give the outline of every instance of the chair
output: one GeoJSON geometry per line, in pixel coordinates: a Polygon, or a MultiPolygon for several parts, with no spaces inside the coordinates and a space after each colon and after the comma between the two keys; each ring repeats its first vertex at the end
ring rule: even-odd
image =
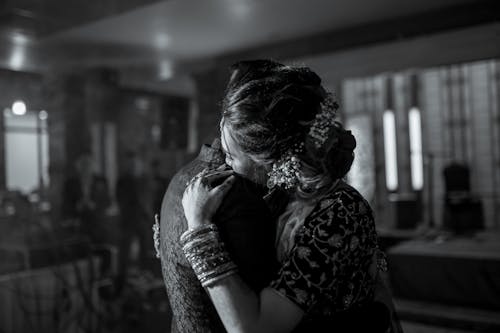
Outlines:
{"type": "Polygon", "coordinates": [[[480,200],[472,194],[470,180],[470,171],[467,165],[455,162],[445,167],[443,171],[445,186],[443,225],[445,229],[449,229],[458,234],[464,234],[479,230],[484,228],[484,222],[482,204],[480,200]]]}

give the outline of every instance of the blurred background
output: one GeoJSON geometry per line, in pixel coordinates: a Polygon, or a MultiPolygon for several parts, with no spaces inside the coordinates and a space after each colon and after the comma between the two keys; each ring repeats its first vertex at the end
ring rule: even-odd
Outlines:
{"type": "Polygon", "coordinates": [[[169,332],[170,311],[152,241],[153,213],[159,212],[162,195],[175,172],[198,153],[200,145],[217,136],[221,99],[231,63],[241,59],[272,58],[281,62],[309,66],[323,78],[324,85],[336,93],[341,105],[340,118],[357,136],[356,161],[347,179],[367,197],[375,211],[381,244],[388,254],[392,290],[405,332],[500,332],[500,1],[476,0],[365,1],[359,0],[172,0],[166,1],[140,0],[6,0],[0,1],[0,284],[0,332],[169,332]]]}

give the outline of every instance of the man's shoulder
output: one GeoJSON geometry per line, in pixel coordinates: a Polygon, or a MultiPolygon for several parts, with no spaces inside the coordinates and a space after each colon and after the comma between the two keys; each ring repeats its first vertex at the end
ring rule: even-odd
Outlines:
{"type": "Polygon", "coordinates": [[[182,194],[186,186],[186,183],[199,172],[205,167],[207,166],[207,163],[202,161],[198,159],[194,159],[185,165],[178,171],[175,174],[170,181],[166,191],[166,195],[177,195],[182,194]]]}
{"type": "Polygon", "coordinates": [[[174,233],[179,236],[185,225],[184,213],[182,207],[182,196],[186,187],[186,183],[195,175],[203,169],[208,164],[198,159],[195,159],[190,162],[180,169],[172,178],[165,193],[162,201],[160,225],[162,229],[170,234],[174,233]]]}

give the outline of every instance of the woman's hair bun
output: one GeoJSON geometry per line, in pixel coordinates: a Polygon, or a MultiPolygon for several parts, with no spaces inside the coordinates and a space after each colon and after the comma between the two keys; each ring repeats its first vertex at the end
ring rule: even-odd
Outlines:
{"type": "Polygon", "coordinates": [[[310,86],[317,86],[321,85],[321,79],[316,73],[312,71],[307,67],[286,67],[280,71],[289,75],[293,80],[299,84],[310,86]]]}
{"type": "Polygon", "coordinates": [[[284,66],[271,75],[266,80],[268,99],[269,103],[264,111],[263,116],[273,124],[282,135],[284,137],[304,135],[308,128],[308,124],[314,119],[316,115],[321,109],[321,104],[324,100],[326,96],[326,92],[321,85],[321,80],[318,75],[307,68],[299,68],[284,66]]]}
{"type": "Polygon", "coordinates": [[[326,155],[324,158],[324,167],[333,179],[338,179],[342,178],[347,174],[351,167],[354,159],[354,150],[356,147],[356,140],[350,130],[345,130],[338,122],[336,127],[335,125],[330,141],[330,147],[325,150],[326,155]]]}
{"type": "Polygon", "coordinates": [[[229,81],[227,90],[230,90],[237,86],[241,86],[251,81],[261,80],[274,74],[278,70],[287,66],[272,60],[262,59],[258,59],[256,60],[246,60],[240,61],[234,64],[230,67],[231,73],[231,77],[229,81]]]}

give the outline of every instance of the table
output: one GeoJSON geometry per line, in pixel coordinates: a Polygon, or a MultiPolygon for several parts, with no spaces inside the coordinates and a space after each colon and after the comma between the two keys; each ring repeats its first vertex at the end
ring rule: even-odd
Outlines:
{"type": "Polygon", "coordinates": [[[395,297],[419,300],[455,305],[468,306],[496,310],[500,310],[500,235],[483,233],[475,237],[427,240],[421,239],[405,241],[387,250],[391,284],[395,297]]]}

